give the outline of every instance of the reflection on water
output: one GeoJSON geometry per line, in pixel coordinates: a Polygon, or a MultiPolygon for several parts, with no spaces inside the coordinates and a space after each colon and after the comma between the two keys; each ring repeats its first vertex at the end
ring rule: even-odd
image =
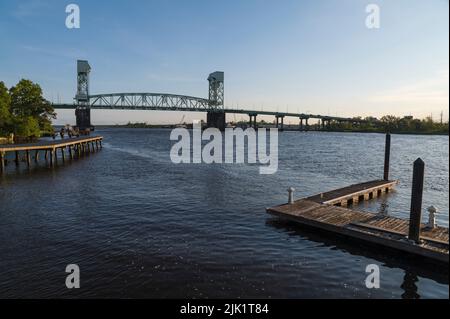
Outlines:
{"type": "MultiPolygon", "coordinates": [[[[269,217],[266,222],[269,226],[286,231],[291,236],[297,236],[320,243],[327,247],[344,251],[355,256],[363,256],[367,258],[375,260],[384,266],[393,269],[400,268],[404,268],[404,275],[403,280],[398,282],[400,288],[404,291],[400,296],[405,299],[420,298],[416,282],[419,281],[418,276],[436,281],[441,284],[445,285],[449,285],[448,267],[440,263],[426,262],[417,257],[411,256],[406,256],[403,258],[398,258],[398,251],[385,249],[381,250],[375,245],[366,244],[362,244],[357,241],[350,240],[345,237],[338,237],[305,227],[292,222],[269,217]]],[[[381,276],[381,286],[385,282],[381,276]]]]}
{"type": "MultiPolygon", "coordinates": [[[[42,163],[29,169],[10,164],[0,180],[0,297],[170,297],[221,298],[225,297],[272,298],[448,298],[448,269],[422,264],[420,260],[299,228],[272,218],[265,213],[265,208],[287,201],[287,187],[294,186],[297,198],[383,176],[384,136],[380,134],[359,134],[284,132],[279,135],[279,171],[273,175],[260,175],[258,165],[240,165],[173,164],[170,160],[170,130],[123,129],[102,129],[97,132],[105,137],[105,148],[81,160],[67,161],[51,169],[42,163]],[[71,262],[80,265],[82,289],[68,291],[65,287],[65,266],[71,262]],[[380,289],[367,289],[364,284],[367,264],[380,265],[381,285],[380,289]]],[[[439,207],[438,224],[448,227],[448,137],[392,135],[391,177],[401,179],[396,191],[368,202],[359,203],[357,208],[404,218],[408,217],[413,160],[420,156],[426,163],[424,207],[433,205],[439,207]]]]}
{"type": "Polygon", "coordinates": [[[420,295],[416,292],[418,291],[418,287],[416,286],[416,282],[420,281],[419,280],[417,276],[414,272],[410,272],[406,271],[405,274],[403,283],[401,287],[404,291],[404,292],[401,296],[406,299],[416,299],[420,298],[420,295]]]}
{"type": "Polygon", "coordinates": [[[381,200],[380,208],[378,212],[380,214],[386,216],[388,216],[388,211],[389,205],[386,197],[383,197],[381,200]]]}

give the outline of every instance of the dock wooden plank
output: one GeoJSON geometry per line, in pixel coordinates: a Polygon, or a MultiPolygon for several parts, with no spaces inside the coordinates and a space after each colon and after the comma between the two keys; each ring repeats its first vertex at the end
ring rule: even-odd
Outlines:
{"type": "Polygon", "coordinates": [[[384,181],[378,180],[350,186],[298,200],[291,204],[286,204],[266,209],[270,214],[329,232],[342,235],[396,249],[431,259],[447,263],[449,262],[449,229],[444,227],[429,228],[421,223],[421,244],[416,244],[408,240],[409,221],[395,217],[349,209],[334,205],[346,198],[352,198],[352,196],[362,196],[367,199],[366,193],[379,191],[383,189],[390,189],[396,185],[398,181],[384,181]]]}
{"type": "Polygon", "coordinates": [[[374,192],[383,191],[386,189],[392,189],[399,182],[395,180],[384,181],[386,180],[374,180],[372,181],[356,184],[326,192],[312,196],[308,197],[307,199],[318,203],[331,204],[335,204],[340,202],[340,201],[353,199],[354,197],[358,197],[374,192]]]}
{"type": "Polygon", "coordinates": [[[34,143],[16,144],[0,144],[0,175],[5,171],[5,167],[8,162],[7,155],[9,152],[15,153],[15,161],[16,165],[19,165],[19,152],[24,152],[24,160],[29,168],[31,160],[31,153],[34,152],[34,162],[38,163],[39,155],[39,151],[45,152],[44,158],[46,162],[48,159],[48,154],[50,153],[50,166],[56,165],[58,150],[61,154],[61,158],[64,163],[65,159],[65,151],[68,147],[70,155],[70,158],[73,159],[73,155],[71,149],[73,147],[78,149],[78,157],[81,157],[80,148],[84,147],[83,154],[90,150],[90,146],[92,146],[92,152],[95,152],[94,143],[96,143],[98,149],[99,144],[101,148],[103,137],[101,136],[94,136],[90,137],[69,138],[60,140],[47,140],[34,143]]]}

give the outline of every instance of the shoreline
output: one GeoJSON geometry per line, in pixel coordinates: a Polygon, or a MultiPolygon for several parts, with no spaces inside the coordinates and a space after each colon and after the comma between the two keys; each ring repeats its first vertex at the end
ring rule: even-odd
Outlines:
{"type": "MultiPolygon", "coordinates": [[[[96,125],[95,128],[119,128],[142,129],[171,129],[176,128],[178,124],[156,124],[152,125],[141,126],[125,125],[96,125]]],[[[301,131],[302,132],[323,132],[328,133],[326,132],[339,133],[365,133],[386,134],[386,131],[379,131],[357,130],[334,130],[317,130],[301,131]]],[[[418,132],[404,131],[406,132],[398,131],[390,131],[389,134],[410,135],[416,135],[439,136],[449,136],[449,132],[418,132]]],[[[293,128],[286,128],[282,131],[291,132],[301,132],[297,129],[293,128]]],[[[276,128],[274,127],[265,127],[263,128],[276,128]]],[[[188,125],[188,129],[192,129],[189,127],[188,125]]]]}

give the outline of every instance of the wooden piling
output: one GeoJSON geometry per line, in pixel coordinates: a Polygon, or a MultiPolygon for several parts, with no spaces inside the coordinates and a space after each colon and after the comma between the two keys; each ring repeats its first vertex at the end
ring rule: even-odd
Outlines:
{"type": "Polygon", "coordinates": [[[385,181],[389,180],[389,175],[390,157],[391,140],[391,136],[390,133],[387,133],[386,135],[385,146],[385,150],[384,169],[384,179],[385,181]]]}
{"type": "Polygon", "coordinates": [[[28,167],[30,166],[30,162],[31,162],[30,158],[30,154],[28,150],[26,150],[26,162],[28,167]]]}
{"type": "Polygon", "coordinates": [[[39,150],[36,150],[35,153],[35,157],[34,155],[35,162],[38,162],[39,156],[39,150]]]}
{"type": "Polygon", "coordinates": [[[61,153],[62,161],[65,162],[65,156],[64,147],[61,147],[60,149],[61,153]]]}
{"type": "Polygon", "coordinates": [[[52,150],[49,150],[50,154],[50,165],[53,166],[54,164],[54,149],[50,149],[52,150]]]}
{"type": "Polygon", "coordinates": [[[16,165],[19,165],[19,161],[20,163],[19,158],[19,151],[15,151],[15,161],[16,165]]]}
{"type": "Polygon", "coordinates": [[[0,172],[3,172],[5,169],[5,161],[4,163],[5,158],[5,154],[4,152],[0,152],[0,172]]]}
{"type": "Polygon", "coordinates": [[[414,162],[413,173],[412,191],[411,200],[410,216],[409,229],[409,233],[408,238],[418,243],[420,242],[420,230],[422,207],[423,184],[424,182],[424,168],[425,164],[422,159],[419,158],[414,162]]]}

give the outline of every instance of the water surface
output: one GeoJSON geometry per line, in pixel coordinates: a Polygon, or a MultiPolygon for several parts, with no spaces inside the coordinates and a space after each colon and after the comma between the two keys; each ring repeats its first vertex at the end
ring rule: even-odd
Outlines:
{"type": "MultiPolygon", "coordinates": [[[[259,175],[259,165],[238,164],[173,164],[170,160],[170,130],[102,128],[95,132],[105,137],[104,149],[81,160],[70,161],[51,169],[42,164],[29,170],[8,166],[6,175],[0,177],[0,297],[185,297],[353,298],[448,298],[448,270],[422,264],[417,260],[299,228],[293,224],[281,222],[265,213],[265,208],[286,202],[288,186],[294,187],[297,198],[363,181],[383,177],[384,135],[378,134],[281,132],[279,136],[279,171],[273,175],[259,175]],[[65,286],[65,266],[71,263],[78,264],[81,270],[81,289],[69,291],[65,286]],[[381,289],[367,289],[364,283],[366,266],[373,263],[381,268],[381,289]]],[[[448,227],[449,161],[449,136],[426,136],[392,135],[391,177],[401,181],[396,191],[386,196],[361,204],[359,208],[374,212],[384,209],[392,215],[408,218],[413,161],[420,156],[426,163],[424,208],[433,205],[439,208],[438,224],[448,227]]]]}

